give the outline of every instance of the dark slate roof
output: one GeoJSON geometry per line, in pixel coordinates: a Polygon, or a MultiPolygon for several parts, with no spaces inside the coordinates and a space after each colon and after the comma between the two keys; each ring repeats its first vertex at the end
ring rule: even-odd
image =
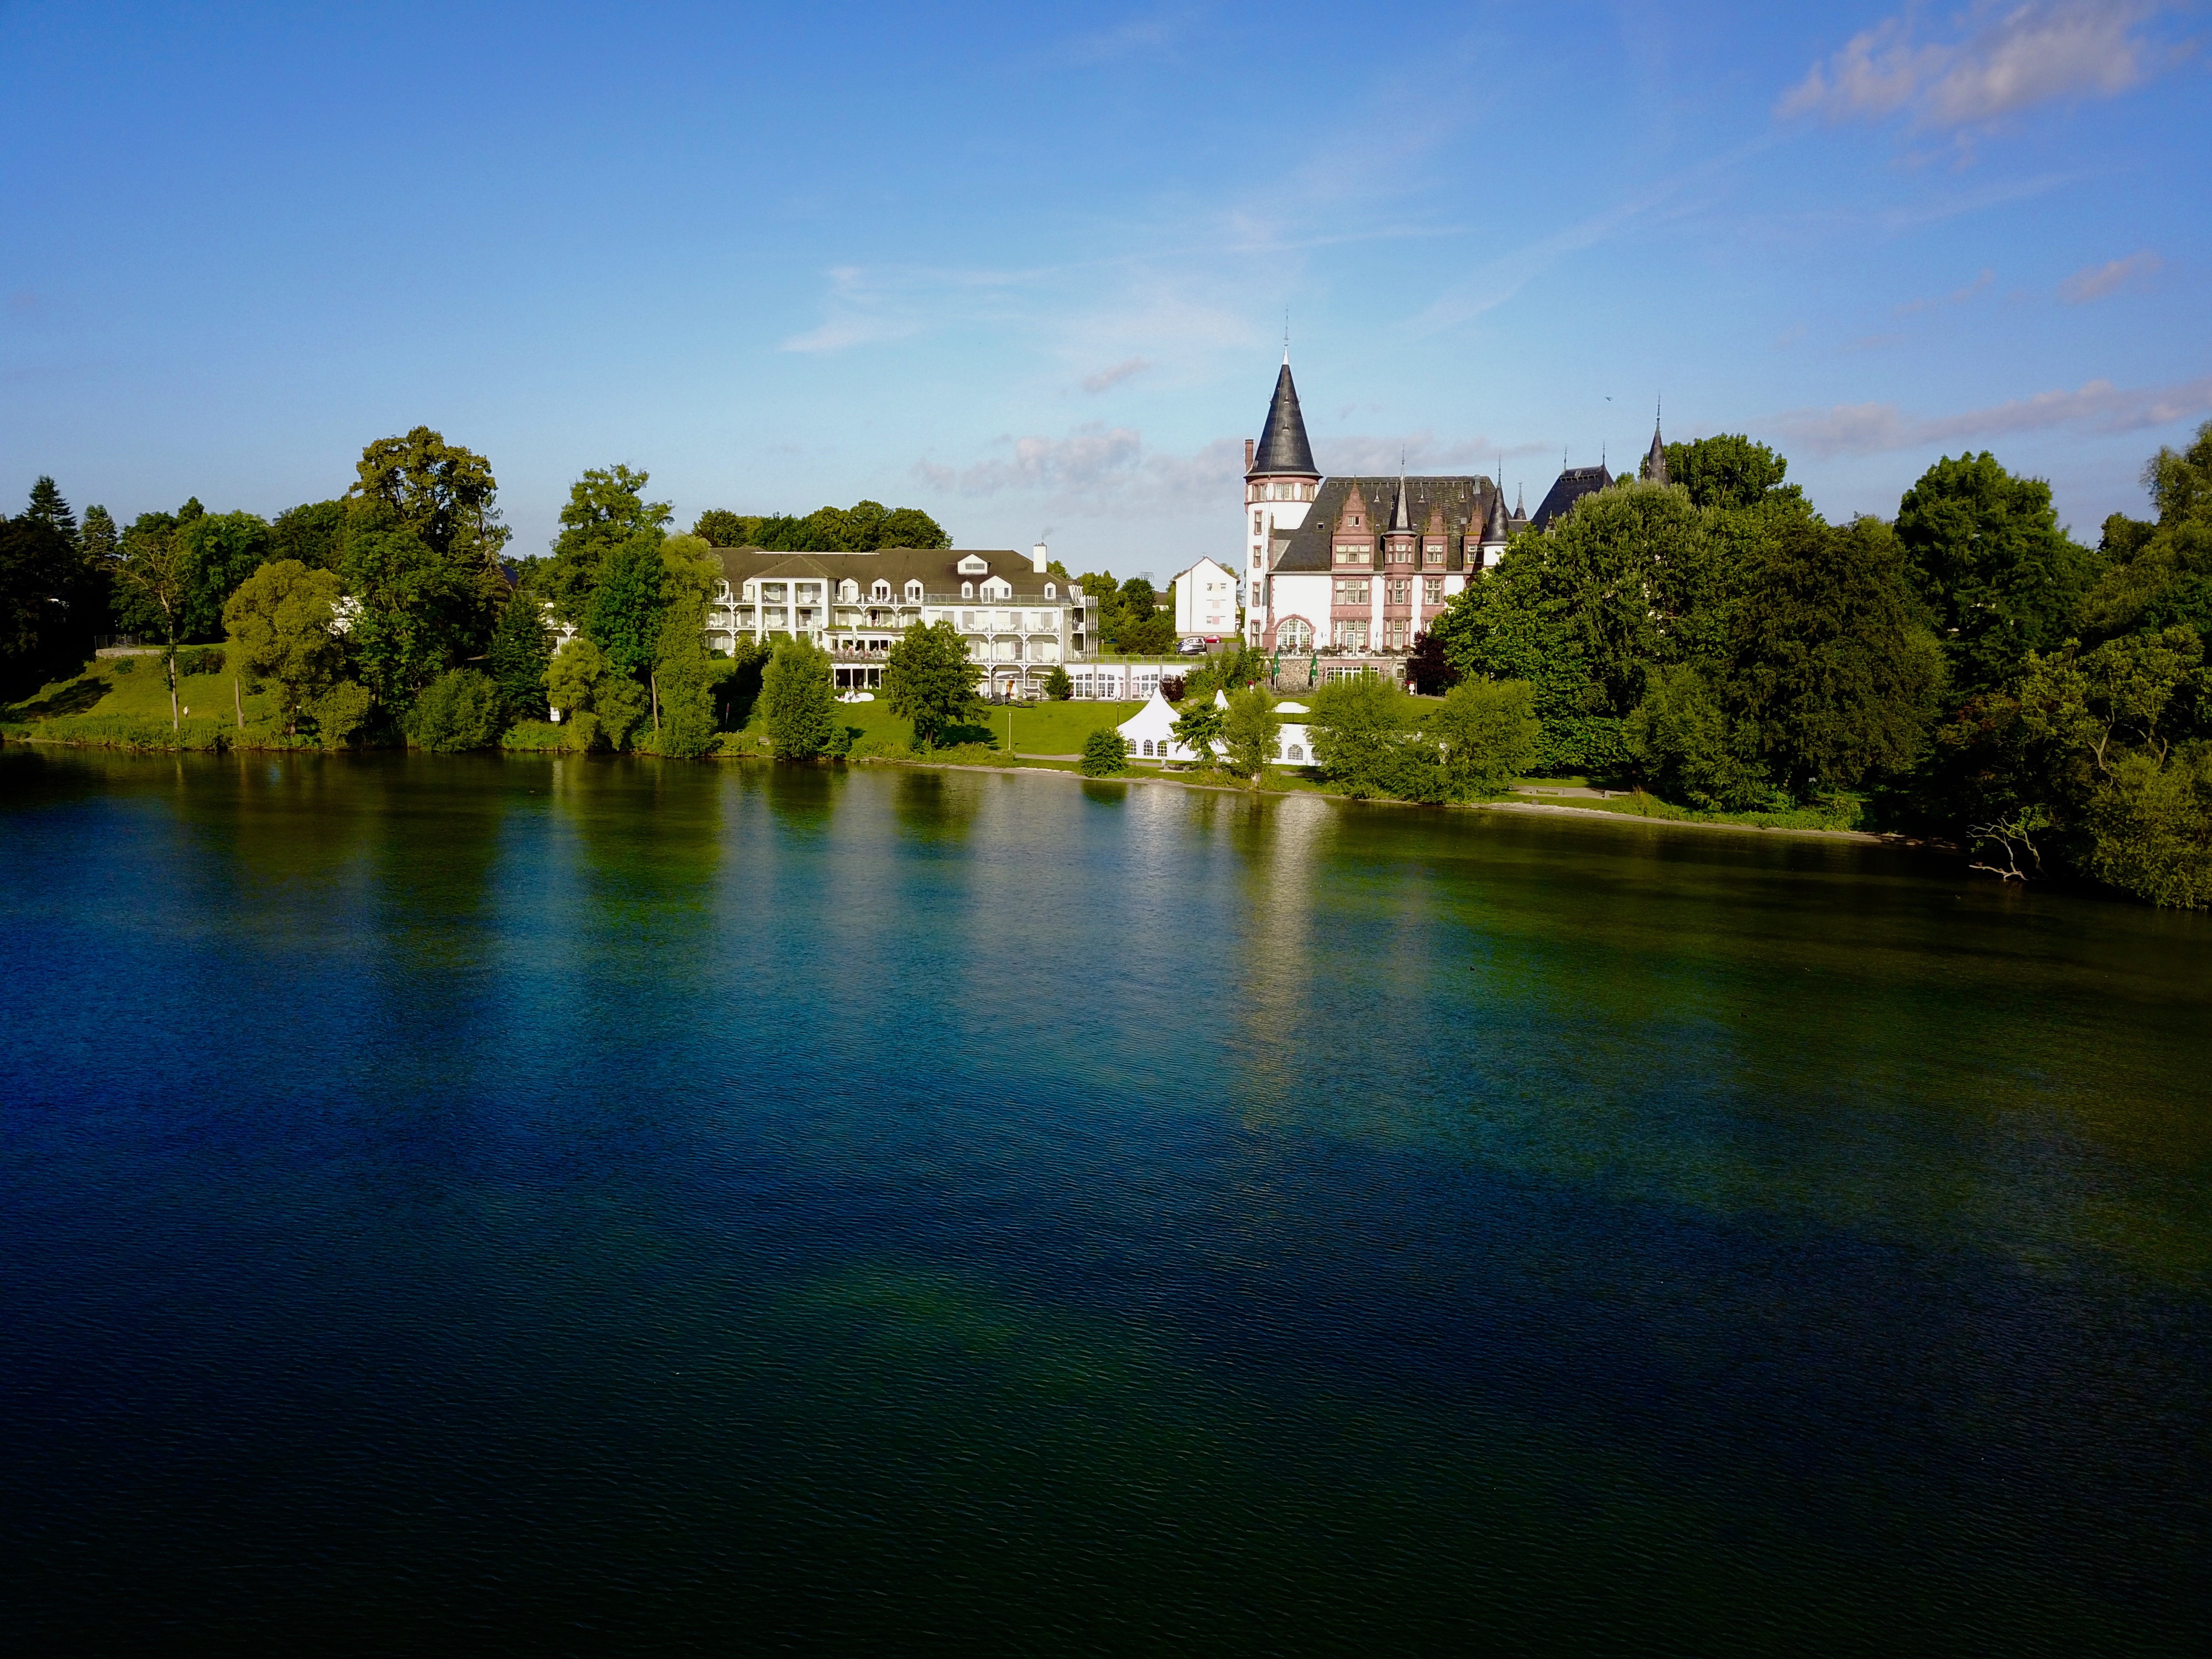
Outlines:
{"type": "Polygon", "coordinates": [[[1284,473],[1318,476],[1319,470],[1315,465],[1287,358],[1279,373],[1271,404],[1248,477],[1284,473]]]}
{"type": "Polygon", "coordinates": [[[1640,475],[1644,479],[1663,484],[1669,483],[1663,441],[1658,424],[1655,421],[1655,432],[1651,445],[1641,465],[1640,475]]]}
{"type": "Polygon", "coordinates": [[[1500,489],[1491,493],[1484,523],[1483,539],[1494,542],[1503,542],[1510,538],[1511,528],[1500,489]]]}
{"type": "MultiPolygon", "coordinates": [[[[1382,527],[1371,516],[1376,504],[1392,501],[1401,484],[1397,477],[1344,477],[1323,480],[1302,527],[1289,533],[1273,569],[1316,572],[1338,568],[1334,561],[1334,528],[1352,488],[1356,483],[1370,509],[1368,527],[1357,534],[1368,538],[1375,550],[1371,568],[1382,569],[1382,527]]],[[[1472,532],[1479,538],[1488,504],[1497,491],[1489,478],[1476,475],[1462,477],[1410,477],[1404,479],[1404,502],[1410,523],[1425,526],[1431,507],[1440,508],[1447,538],[1446,569],[1464,569],[1463,538],[1472,532]]]]}
{"type": "Polygon", "coordinates": [[[1539,531],[1546,530],[1557,520],[1565,516],[1583,497],[1605,489],[1613,480],[1604,465],[1564,469],[1529,521],[1532,527],[1539,531]]]}
{"type": "Polygon", "coordinates": [[[1410,516],[1407,495],[1404,477],[1401,474],[1389,529],[1393,532],[1406,532],[1414,529],[1410,516]]]}
{"type": "Polygon", "coordinates": [[[753,578],[854,580],[861,584],[863,595],[878,578],[890,582],[895,597],[902,595],[906,580],[919,577],[929,595],[957,594],[962,580],[980,583],[987,578],[959,571],[961,561],[979,557],[988,565],[988,575],[1010,584],[1014,601],[1042,599],[1044,584],[1052,582],[1062,601],[1079,586],[1068,579],[1035,572],[1028,553],[1004,550],[890,549],[863,553],[769,551],[745,549],[714,550],[713,555],[732,586],[753,578]]]}

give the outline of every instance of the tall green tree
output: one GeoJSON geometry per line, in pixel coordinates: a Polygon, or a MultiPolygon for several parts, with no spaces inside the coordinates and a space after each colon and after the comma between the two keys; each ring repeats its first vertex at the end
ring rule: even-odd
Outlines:
{"type": "Polygon", "coordinates": [[[1720,434],[1691,442],[1666,445],[1665,453],[1671,484],[1684,489],[1692,504],[1701,509],[1735,509],[1756,505],[1782,492],[1796,495],[1796,487],[1784,484],[1788,464],[1784,457],[1742,434],[1720,434]]]}
{"type": "Polygon", "coordinates": [[[120,544],[115,574],[122,619],[130,626],[160,635],[165,646],[163,659],[172,707],[173,730],[180,727],[177,689],[176,649],[194,589],[194,574],[180,547],[175,521],[165,514],[144,514],[126,532],[120,544]]]}
{"type": "Polygon", "coordinates": [[[650,672],[665,601],[662,537],[659,529],[645,529],[605,551],[582,623],[582,631],[600,647],[617,672],[640,680],[650,672]]]}
{"type": "Polygon", "coordinates": [[[458,555],[458,563],[494,566],[511,533],[500,521],[495,481],[489,459],[463,447],[448,443],[441,433],[419,425],[404,435],[377,440],[365,447],[347,501],[375,527],[404,529],[442,557],[458,555]]]}
{"type": "Polygon", "coordinates": [[[26,516],[47,526],[66,540],[74,544],[78,536],[78,526],[75,516],[52,476],[41,475],[35,481],[30,494],[26,516]]]}
{"type": "Polygon", "coordinates": [[[1413,699],[1393,681],[1371,674],[1324,684],[1312,695],[1308,726],[1316,763],[1333,783],[1351,797],[1408,797],[1417,793],[1412,773],[1419,761],[1408,750],[1417,720],[1413,699]]]}
{"type": "Polygon", "coordinates": [[[34,686],[62,664],[73,629],[72,601],[80,586],[81,562],[73,544],[48,521],[27,514],[0,523],[0,690],[10,692],[34,686]]]}
{"type": "Polygon", "coordinates": [[[1472,680],[1461,682],[1449,692],[1439,707],[1431,708],[1420,718],[1424,747],[1437,771],[1439,798],[1450,800],[1491,798],[1501,793],[1535,760],[1540,732],[1532,687],[1524,682],[1472,680]]]}
{"type": "Polygon", "coordinates": [[[1211,767],[1216,760],[1214,745],[1224,737],[1227,710],[1215,705],[1210,694],[1190,697],[1181,706],[1170,729],[1174,740],[1189,752],[1199,764],[1211,767]]]}
{"type": "Polygon", "coordinates": [[[759,708],[776,758],[787,760],[810,759],[822,754],[836,732],[836,706],[831,661],[828,653],[803,638],[780,641],[763,675],[759,708]]]}
{"type": "Polygon", "coordinates": [[[978,709],[976,665],[970,657],[966,641],[951,623],[941,621],[932,624],[911,623],[887,654],[882,680],[893,713],[911,721],[916,747],[927,750],[934,747],[948,727],[975,715],[978,709]]]}
{"type": "Polygon", "coordinates": [[[190,573],[190,592],[181,627],[185,639],[209,641],[222,636],[224,606],[239,586],[270,556],[270,526],[257,515],[241,511],[217,514],[203,512],[181,520],[174,533],[178,550],[190,573]]]}
{"type": "Polygon", "coordinates": [[[1236,775],[1256,784],[1277,754],[1280,720],[1273,712],[1273,699],[1261,687],[1250,686],[1230,692],[1221,734],[1224,764],[1236,775]]]}
{"type": "Polygon", "coordinates": [[[1924,748],[1942,681],[1942,657],[1914,595],[1909,568],[1889,526],[1869,517],[1837,529],[1807,518],[1790,520],[1756,546],[1729,577],[1735,591],[1729,616],[1728,661],[1722,700],[1748,745],[1778,783],[1799,799],[1911,769],[1924,748]]]}
{"type": "Polygon", "coordinates": [[[476,653],[484,596],[476,579],[481,566],[469,550],[439,550],[404,527],[352,532],[344,545],[343,580],[352,605],[341,620],[362,682],[391,714],[404,714],[422,688],[458,662],[476,653]]]}
{"type": "Polygon", "coordinates": [[[1911,564],[1915,586],[1944,646],[1950,684],[1960,693],[1993,690],[2014,677],[2030,652],[2048,653],[2069,636],[2080,604],[2097,574],[2097,559],[2058,526],[2047,482],[2013,477],[1987,452],[1939,460],[1903,495],[1895,523],[1896,536],[1911,564]]]}
{"type": "Polygon", "coordinates": [[[288,733],[296,733],[302,710],[334,684],[344,663],[344,649],[331,629],[343,588],[335,573],[311,568],[295,559],[264,563],[226,601],[222,617],[228,635],[228,667],[279,686],[288,733]]]}
{"type": "Polygon", "coordinates": [[[548,707],[544,679],[550,661],[551,637],[538,599],[518,592],[503,608],[489,642],[486,666],[499,691],[501,709],[507,720],[543,719],[548,707]]]}
{"type": "Polygon", "coordinates": [[[568,501],[560,510],[561,530],[554,541],[552,556],[526,585],[537,588],[553,604],[557,617],[580,626],[588,616],[608,559],[619,549],[649,539],[656,549],[672,515],[669,503],[646,499],[650,474],[620,465],[587,471],[572,485],[568,501]]]}
{"type": "Polygon", "coordinates": [[[2144,480],[2157,511],[2154,521],[2140,521],[2117,514],[2106,521],[2102,544],[2106,567],[2081,608],[2084,639],[2106,639],[2130,632],[2185,624],[2203,636],[2212,636],[2212,420],[2201,424],[2191,445],[2182,452],[2163,447],[2145,468],[2144,480]]]}
{"type": "Polygon", "coordinates": [[[295,560],[313,568],[337,570],[343,566],[343,545],[349,522],[349,505],[343,498],[301,504],[280,513],[270,526],[270,557],[295,560]]]}

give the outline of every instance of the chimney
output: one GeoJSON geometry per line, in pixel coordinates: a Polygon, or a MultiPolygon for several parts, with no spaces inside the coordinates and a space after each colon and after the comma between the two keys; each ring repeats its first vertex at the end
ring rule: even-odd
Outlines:
{"type": "Polygon", "coordinates": [[[1048,561],[1047,543],[1041,541],[1034,544],[1031,556],[1033,572],[1041,574],[1046,572],[1048,561]]]}
{"type": "Polygon", "coordinates": [[[1244,459],[1245,471],[1249,475],[1252,469],[1255,456],[1255,441],[1248,437],[1244,441],[1244,459]]]}

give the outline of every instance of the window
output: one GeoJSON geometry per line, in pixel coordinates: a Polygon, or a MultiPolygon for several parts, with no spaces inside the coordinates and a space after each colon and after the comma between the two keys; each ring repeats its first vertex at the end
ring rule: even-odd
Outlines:
{"type": "Polygon", "coordinates": [[[1310,647],[1313,636],[1310,626],[1301,618],[1293,618],[1281,624],[1278,630],[1278,642],[1282,648],[1293,652],[1303,652],[1310,647]]]}
{"type": "Polygon", "coordinates": [[[870,596],[878,601],[888,599],[890,596],[890,586],[887,580],[878,579],[872,585],[870,596]]]}
{"type": "Polygon", "coordinates": [[[976,630],[976,613],[971,611],[963,611],[960,615],[960,626],[963,631],[972,632],[976,630]]]}
{"type": "Polygon", "coordinates": [[[974,584],[970,581],[963,580],[961,585],[961,596],[964,599],[971,599],[974,595],[974,584]]]}
{"type": "Polygon", "coordinates": [[[1443,576],[1429,576],[1424,578],[1424,603],[1433,606],[1443,602],[1443,576]]]}
{"type": "Polygon", "coordinates": [[[1262,568],[1263,562],[1262,555],[1255,550],[1252,561],[1253,568],[1256,569],[1262,568]]]}
{"type": "Polygon", "coordinates": [[[786,600],[788,597],[787,584],[781,582],[763,582],[761,586],[761,596],[764,602],[779,602],[786,600]]]}
{"type": "Polygon", "coordinates": [[[1335,584],[1335,603],[1339,605],[1364,607],[1370,603],[1369,583],[1364,580],[1338,580],[1335,584]]]}
{"type": "Polygon", "coordinates": [[[1392,579],[1388,583],[1387,602],[1393,605],[1403,605],[1410,603],[1411,579],[1392,579]]]}
{"type": "Polygon", "coordinates": [[[920,580],[909,580],[906,585],[904,592],[906,600],[910,603],[919,603],[924,597],[924,586],[920,580]]]}
{"type": "Polygon", "coordinates": [[[1142,742],[1142,754],[1148,758],[1154,755],[1154,748],[1152,740],[1147,739],[1142,742]]]}
{"type": "Polygon", "coordinates": [[[1294,744],[1289,746],[1288,756],[1289,760],[1295,763],[1303,762],[1304,757],[1303,747],[1298,744],[1294,744]]]}
{"type": "Polygon", "coordinates": [[[1371,556],[1371,550],[1361,544],[1340,544],[1336,546],[1336,563],[1340,564],[1359,564],[1367,562],[1371,556]]]}
{"type": "Polygon", "coordinates": [[[1253,534],[1256,537],[1261,535],[1264,530],[1264,524],[1262,515],[1255,513],[1253,518],[1253,534]]]}
{"type": "Polygon", "coordinates": [[[1057,595],[1055,583],[1047,582],[1044,586],[1044,596],[1048,600],[1056,599],[1057,595]]]}
{"type": "Polygon", "coordinates": [[[1395,544],[1388,548],[1387,562],[1394,564],[1413,563],[1413,555],[1412,546],[1403,544],[1395,544]]]}
{"type": "Polygon", "coordinates": [[[1442,542],[1431,542],[1425,544],[1424,562],[1432,566],[1441,566],[1444,560],[1444,547],[1442,542]]]}
{"type": "Polygon", "coordinates": [[[848,578],[840,585],[839,596],[842,599],[849,602],[857,600],[859,596],[858,583],[848,578]]]}

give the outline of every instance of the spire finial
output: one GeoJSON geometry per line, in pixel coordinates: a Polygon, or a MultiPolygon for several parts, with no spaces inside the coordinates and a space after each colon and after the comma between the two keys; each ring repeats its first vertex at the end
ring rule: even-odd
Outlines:
{"type": "Polygon", "coordinates": [[[1286,306],[1285,312],[1283,359],[1284,365],[1287,368],[1290,359],[1290,312],[1286,306]]]}

